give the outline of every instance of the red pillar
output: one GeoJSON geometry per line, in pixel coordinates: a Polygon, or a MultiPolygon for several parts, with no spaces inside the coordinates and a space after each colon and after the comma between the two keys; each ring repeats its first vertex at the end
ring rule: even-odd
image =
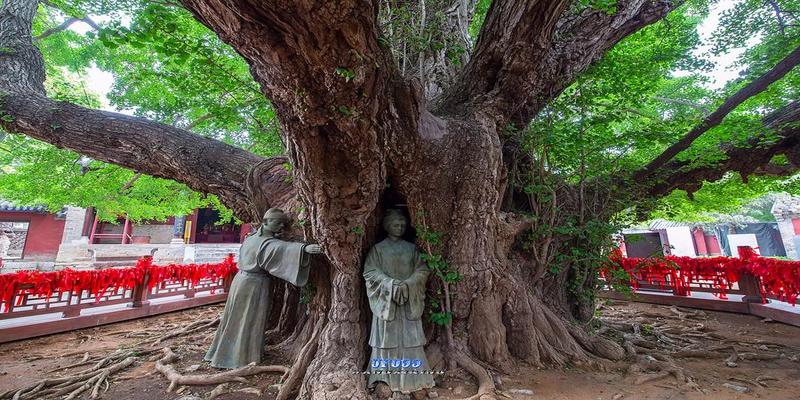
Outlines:
{"type": "Polygon", "coordinates": [[[128,244],[129,242],[128,236],[129,237],[130,222],[126,214],[123,228],[121,244],[128,244]]]}
{"type": "Polygon", "coordinates": [[[693,241],[695,245],[695,249],[698,256],[705,256],[709,254],[705,239],[705,235],[702,228],[696,227],[692,233],[693,237],[693,241]]]}
{"type": "Polygon", "coordinates": [[[96,212],[95,211],[94,219],[89,237],[89,242],[90,244],[94,244],[94,239],[98,223],[98,216],[96,212]]]}
{"type": "Polygon", "coordinates": [[[96,216],[96,210],[92,207],[88,207],[86,211],[84,218],[84,223],[82,229],[81,236],[86,236],[87,238],[90,234],[89,229],[91,228],[94,216],[96,216]]]}

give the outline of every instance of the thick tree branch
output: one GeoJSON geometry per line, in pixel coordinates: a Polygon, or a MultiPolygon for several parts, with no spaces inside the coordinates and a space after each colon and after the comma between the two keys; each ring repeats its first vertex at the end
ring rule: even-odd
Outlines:
{"type": "Polygon", "coordinates": [[[262,203],[255,206],[250,201],[255,196],[261,196],[262,200],[283,203],[294,195],[286,175],[286,171],[279,165],[287,161],[281,157],[267,160],[241,149],[170,126],[135,117],[89,109],[68,103],[54,101],[46,97],[43,85],[44,71],[41,53],[32,43],[31,25],[38,4],[37,0],[7,0],[0,9],[0,127],[11,132],[21,133],[52,144],[58,147],[72,150],[98,160],[115,164],[150,175],[179,181],[200,192],[217,194],[243,220],[258,221],[256,208],[263,208],[262,203]],[[250,172],[256,166],[263,172],[271,172],[276,175],[262,175],[258,185],[247,183],[250,172]]]}
{"type": "Polygon", "coordinates": [[[450,0],[428,1],[382,0],[381,5],[380,20],[382,38],[392,50],[398,68],[404,77],[418,79],[428,100],[433,102],[441,95],[444,89],[451,86],[467,62],[472,51],[473,42],[469,34],[469,27],[475,8],[476,0],[450,0]],[[413,25],[406,27],[407,22],[413,25]]]}
{"type": "Polygon", "coordinates": [[[469,102],[480,103],[492,101],[509,105],[514,103],[510,97],[523,92],[531,93],[534,77],[530,76],[530,68],[534,62],[545,54],[551,46],[553,34],[557,21],[570,2],[569,0],[494,0],[487,12],[473,55],[465,68],[462,80],[445,99],[447,105],[459,105],[469,102]]]}
{"type": "MultiPolygon", "coordinates": [[[[481,49],[481,42],[459,81],[461,85],[453,87],[439,106],[443,112],[460,113],[472,108],[484,108],[498,116],[500,124],[511,123],[519,127],[526,125],[540,109],[556,97],[588,67],[623,38],[659,20],[684,2],[680,0],[619,0],[616,13],[609,14],[604,11],[589,9],[580,12],[576,11],[559,12],[560,18],[554,26],[536,24],[553,22],[546,20],[506,18],[487,20],[482,29],[481,37],[494,37],[496,42],[483,44],[487,49],[481,49]]],[[[489,12],[498,17],[504,15],[503,6],[518,9],[522,5],[512,6],[500,2],[489,12]]],[[[563,8],[563,3],[555,10],[550,3],[550,12],[563,8]]]]}
{"type": "Polygon", "coordinates": [[[39,41],[48,37],[54,34],[65,30],[71,26],[71,25],[79,20],[78,18],[70,17],[63,22],[59,25],[53,28],[47,30],[38,36],[34,37],[34,41],[39,41]]]}
{"type": "Polygon", "coordinates": [[[100,28],[92,19],[87,16],[83,18],[78,18],[72,17],[68,18],[58,26],[49,29],[34,38],[34,41],[38,42],[52,35],[63,31],[67,29],[76,22],[84,22],[95,30],[99,32],[100,28]]]}
{"type": "Polygon", "coordinates": [[[775,0],[767,0],[771,7],[772,7],[775,14],[778,25],[779,31],[785,36],[786,24],[782,14],[780,7],[775,0]]]}
{"type": "MultiPolygon", "coordinates": [[[[89,109],[67,103],[54,101],[38,94],[6,92],[0,101],[0,108],[7,117],[0,124],[5,130],[21,133],[52,144],[58,147],[72,150],[97,160],[122,166],[150,175],[179,181],[200,192],[217,194],[225,204],[233,209],[238,217],[252,221],[255,213],[245,183],[250,169],[267,160],[239,148],[180,129],[131,116],[89,109]]],[[[279,179],[274,179],[269,189],[271,204],[282,204],[292,196],[291,184],[280,178],[286,177],[286,171],[279,166],[270,172],[279,175],[279,179]]],[[[274,159],[277,164],[288,162],[284,157],[274,159]]]]}
{"type": "Polygon", "coordinates": [[[710,129],[720,124],[727,115],[743,102],[767,89],[769,85],[779,80],[800,63],[800,45],[767,72],[750,83],[723,102],[715,111],[710,114],[699,124],[683,137],[663,152],[643,168],[633,174],[634,181],[645,179],[664,165],[682,151],[690,147],[695,140],[710,129]]]}
{"type": "Polygon", "coordinates": [[[704,182],[711,182],[721,179],[728,171],[737,171],[745,182],[748,175],[771,175],[784,176],[792,174],[800,170],[800,101],[795,101],[763,118],[765,128],[768,132],[753,137],[743,146],[730,146],[724,150],[727,158],[721,162],[702,166],[692,166],[692,161],[673,160],[667,163],[646,181],[638,181],[638,188],[643,189],[646,196],[652,198],[664,196],[676,189],[683,189],[690,193],[700,189],[704,182]],[[772,159],[777,155],[786,155],[789,164],[775,164],[772,159]]]}
{"type": "MultiPolygon", "coordinates": [[[[183,4],[201,22],[217,33],[221,39],[238,51],[250,65],[252,74],[276,109],[278,115],[292,115],[302,124],[317,126],[329,124],[350,125],[354,112],[365,118],[386,110],[387,104],[381,104],[379,109],[374,109],[375,91],[388,80],[398,78],[386,51],[379,47],[375,4],[362,0],[353,0],[331,3],[267,1],[257,2],[244,2],[184,0],[183,4]]],[[[291,136],[293,131],[289,130],[283,134],[291,136]]]]}
{"type": "Polygon", "coordinates": [[[32,23],[37,11],[38,2],[34,0],[6,0],[0,7],[0,88],[16,88],[21,92],[45,94],[44,83],[45,76],[44,72],[43,59],[39,50],[31,42],[32,23]]]}
{"type": "Polygon", "coordinates": [[[336,268],[349,271],[357,267],[363,238],[353,233],[364,226],[373,214],[386,187],[388,164],[385,148],[389,148],[407,155],[416,150],[422,93],[403,79],[393,63],[389,51],[378,43],[377,2],[362,0],[348,0],[333,2],[273,1],[182,0],[186,8],[244,57],[254,78],[273,106],[281,126],[281,134],[293,166],[294,184],[303,202],[314,237],[325,249],[336,268]]]}

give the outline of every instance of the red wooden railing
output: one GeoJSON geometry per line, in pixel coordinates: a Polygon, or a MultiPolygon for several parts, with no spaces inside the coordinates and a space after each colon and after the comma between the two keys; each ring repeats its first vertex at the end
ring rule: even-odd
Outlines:
{"type": "Polygon", "coordinates": [[[236,271],[235,263],[232,255],[219,264],[153,265],[149,256],[140,260],[135,267],[99,270],[40,272],[25,271],[0,275],[0,343],[20,339],[132,319],[223,301],[226,297],[231,280],[236,271]],[[107,312],[82,312],[93,308],[110,306],[127,304],[124,308],[116,307],[107,312]],[[50,316],[39,322],[23,317],[50,316]],[[171,300],[151,304],[151,300],[167,298],[176,297],[171,300]]]}
{"type": "Polygon", "coordinates": [[[749,247],[739,247],[740,258],[726,257],[696,258],[670,256],[650,259],[624,258],[619,253],[611,255],[608,265],[601,270],[601,280],[605,281],[605,292],[600,293],[602,297],[625,299],[662,304],[673,304],[691,307],[753,314],[800,326],[800,308],[772,307],[766,305],[771,299],[789,303],[794,306],[800,294],[800,262],[773,259],[759,256],[749,247]],[[612,291],[613,283],[630,285],[634,293],[631,297],[612,291]],[[741,301],[729,301],[729,295],[742,295],[741,301]],[[710,293],[715,297],[692,296],[693,293],[710,293]],[[621,281],[612,277],[626,277],[621,281]]]}

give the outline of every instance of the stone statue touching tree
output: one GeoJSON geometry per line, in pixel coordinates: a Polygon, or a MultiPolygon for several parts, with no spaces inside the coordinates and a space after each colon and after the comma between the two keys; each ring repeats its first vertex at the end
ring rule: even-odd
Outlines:
{"type": "MultiPolygon", "coordinates": [[[[364,238],[374,234],[373,214],[391,192],[426,217],[426,226],[442,235],[436,252],[462,280],[448,289],[455,300],[450,314],[453,340],[442,334],[435,339],[456,365],[477,379],[479,397],[498,398],[487,367],[504,372],[520,362],[553,366],[594,364],[598,357],[618,360],[626,355],[620,345],[584,330],[594,313],[597,265],[620,213],[644,215],[677,188],[692,194],[707,182],[743,184],[749,175],[785,177],[800,170],[800,102],[792,96],[800,53],[791,28],[747,23],[742,15],[772,13],[770,2],[738,2],[748,6],[724,23],[730,33],[768,39],[742,59],[746,73],[722,91],[695,90],[691,80],[673,79],[671,71],[700,63],[694,54],[698,8],[681,0],[620,0],[612,2],[554,0],[436,1],[385,2],[371,1],[236,1],[122,2],[136,29],[102,29],[91,38],[71,34],[54,45],[45,37],[77,20],[73,17],[58,26],[55,15],[88,15],[106,8],[91,1],[72,2],[0,0],[0,128],[77,152],[93,160],[122,166],[144,175],[128,193],[148,193],[147,176],[176,180],[196,192],[214,194],[241,220],[257,220],[266,206],[303,207],[315,242],[325,246],[328,275],[319,278],[305,318],[295,319],[296,302],[287,295],[282,323],[299,334],[286,339],[294,365],[277,399],[368,399],[364,377],[350,372],[361,369],[365,342],[362,272],[364,238]],[[137,117],[89,109],[82,93],[59,93],[45,89],[46,70],[51,84],[63,80],[58,73],[62,64],[75,68],[63,53],[97,54],[119,80],[118,100],[138,108],[137,117]],[[268,143],[283,143],[286,155],[263,157],[268,143]],[[156,115],[182,124],[160,123],[143,117],[156,115]],[[161,92],[186,101],[164,103],[161,92]],[[214,138],[231,137],[233,145],[214,138]],[[277,130],[281,138],[264,135],[277,130]]],[[[268,299],[266,278],[242,273],[229,304],[239,317],[251,300],[261,300],[252,341],[257,360],[268,299]]],[[[226,318],[210,355],[216,360],[251,339],[228,333],[226,318]]],[[[404,304],[402,285],[381,298],[390,315],[415,307],[412,292],[404,304]]],[[[290,264],[300,270],[304,257],[299,250],[290,264]]],[[[47,150],[63,161],[74,155],[47,150]]],[[[68,172],[71,164],[58,160],[58,167],[68,172]]]]}
{"type": "Polygon", "coordinates": [[[247,237],[241,245],[238,264],[239,272],[234,277],[220,323],[210,348],[205,357],[216,368],[236,368],[261,361],[266,323],[272,304],[271,281],[273,276],[284,280],[296,286],[304,286],[308,279],[310,254],[319,254],[321,250],[319,245],[285,241],[277,238],[286,223],[287,217],[281,209],[271,208],[265,213],[261,226],[256,233],[247,237]]]}
{"type": "Polygon", "coordinates": [[[421,319],[424,310],[425,290],[426,281],[430,271],[422,260],[416,245],[402,239],[407,224],[406,219],[398,210],[388,210],[383,222],[388,237],[374,246],[366,258],[363,275],[366,281],[367,294],[373,315],[369,341],[372,350],[369,368],[369,385],[376,383],[376,394],[388,394],[386,387],[394,392],[413,393],[415,398],[425,398],[425,389],[434,387],[434,382],[423,347],[426,342],[421,319]]]}

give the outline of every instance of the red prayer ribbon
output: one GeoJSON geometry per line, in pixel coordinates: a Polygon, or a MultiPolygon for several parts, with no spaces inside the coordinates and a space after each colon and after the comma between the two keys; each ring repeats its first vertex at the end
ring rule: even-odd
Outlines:
{"type": "Polygon", "coordinates": [[[21,271],[9,274],[0,274],[0,301],[3,305],[2,312],[8,312],[15,295],[19,306],[26,295],[41,296],[49,299],[53,293],[71,293],[78,295],[84,291],[88,291],[98,300],[107,293],[122,289],[130,290],[143,283],[146,275],[148,276],[148,289],[170,283],[187,281],[190,287],[197,285],[201,280],[210,279],[214,282],[233,275],[238,269],[232,255],[228,255],[221,263],[205,264],[184,264],[154,265],[150,257],[140,259],[135,266],[127,268],[113,268],[98,270],[75,270],[69,268],[53,272],[21,271]]]}
{"type": "Polygon", "coordinates": [[[795,305],[800,294],[800,261],[790,261],[761,257],[750,247],[738,247],[740,257],[716,257],[698,258],[671,256],[660,258],[624,258],[620,250],[616,249],[609,257],[609,264],[601,268],[600,275],[608,278],[610,269],[623,269],[629,276],[631,285],[634,289],[639,287],[639,282],[674,288],[677,294],[690,295],[690,283],[702,281],[706,283],[711,282],[720,298],[727,299],[727,292],[739,281],[742,274],[747,273],[760,279],[762,301],[766,302],[767,297],[773,297],[795,305]]]}

